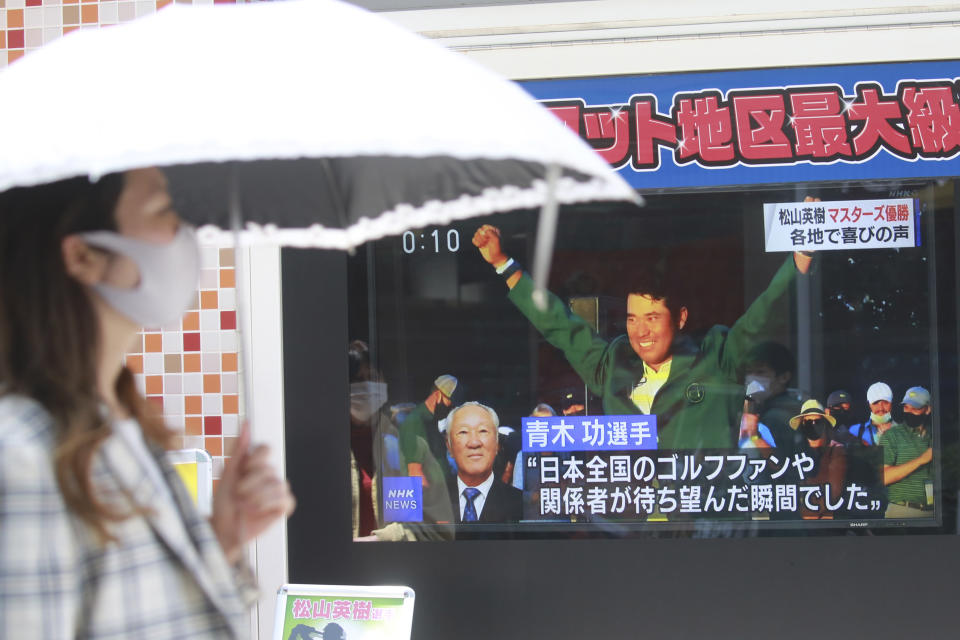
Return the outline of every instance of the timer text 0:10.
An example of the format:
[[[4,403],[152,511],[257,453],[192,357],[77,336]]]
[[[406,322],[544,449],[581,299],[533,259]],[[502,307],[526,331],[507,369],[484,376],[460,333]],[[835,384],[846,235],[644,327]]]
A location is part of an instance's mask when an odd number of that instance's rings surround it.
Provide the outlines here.
[[[435,253],[439,253],[444,249],[452,253],[458,251],[460,244],[459,232],[454,229],[448,230],[445,235],[445,241],[442,233],[439,229],[434,229],[428,233],[408,231],[404,232],[402,236],[402,246],[405,253],[411,254],[418,250],[431,250]]]

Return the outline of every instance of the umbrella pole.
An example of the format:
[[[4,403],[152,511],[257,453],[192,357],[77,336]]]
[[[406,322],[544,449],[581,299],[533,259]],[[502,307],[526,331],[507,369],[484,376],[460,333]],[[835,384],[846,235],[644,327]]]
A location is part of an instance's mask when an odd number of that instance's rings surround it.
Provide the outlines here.
[[[555,162],[546,166],[546,193],[539,217],[534,253],[533,272],[534,285],[533,300],[536,305],[541,311],[546,310],[547,304],[546,285],[548,281],[556,234],[558,215],[558,202],[556,194],[557,182],[560,177],[561,169]]]
[[[248,319],[243,284],[245,280],[247,267],[245,254],[241,246],[241,237],[242,213],[239,190],[239,183],[236,166],[232,164],[230,172],[228,200],[230,223],[234,241],[235,265],[235,289],[236,297],[238,342],[237,346],[238,354],[238,371],[239,397],[244,398],[244,413],[248,422],[252,425],[253,409],[253,388],[250,368],[246,356],[246,338],[248,334]]]
[[[320,161],[323,171],[324,177],[335,206],[335,211],[341,229],[346,230],[349,226],[348,218],[346,209],[340,189],[335,179],[333,170],[329,158],[321,158]],[[347,251],[350,256],[354,256],[356,252],[355,248],[351,246]]]

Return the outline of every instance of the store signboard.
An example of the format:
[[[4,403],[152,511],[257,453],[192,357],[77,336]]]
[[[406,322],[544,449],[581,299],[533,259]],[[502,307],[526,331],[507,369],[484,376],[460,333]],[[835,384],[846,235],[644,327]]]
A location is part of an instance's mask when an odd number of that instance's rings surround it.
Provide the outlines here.
[[[644,189],[834,180],[948,176],[960,173],[960,104],[955,61],[748,70],[527,81],[521,84],[592,146],[634,186]]]

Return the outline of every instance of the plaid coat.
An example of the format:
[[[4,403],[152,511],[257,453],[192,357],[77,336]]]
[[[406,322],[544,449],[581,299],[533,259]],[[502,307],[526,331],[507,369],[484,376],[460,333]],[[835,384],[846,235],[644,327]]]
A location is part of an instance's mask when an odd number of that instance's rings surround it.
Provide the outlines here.
[[[117,541],[101,545],[94,531],[66,509],[53,470],[54,433],[51,418],[39,404],[19,396],[0,397],[0,639],[54,640],[76,638],[143,640],[150,638],[246,638],[249,628],[245,596],[256,592],[230,568],[206,519],[198,514],[173,468],[159,455],[155,455],[177,506],[163,497],[119,436],[108,437],[94,456],[92,472],[98,498],[110,505],[128,508],[132,503],[149,507],[149,512],[109,525]]]

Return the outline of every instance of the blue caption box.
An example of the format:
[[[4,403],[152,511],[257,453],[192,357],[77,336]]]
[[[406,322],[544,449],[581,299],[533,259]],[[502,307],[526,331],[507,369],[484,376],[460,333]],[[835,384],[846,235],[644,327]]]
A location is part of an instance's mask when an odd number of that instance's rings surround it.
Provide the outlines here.
[[[410,477],[383,477],[383,510],[384,520],[388,522],[423,522],[422,478],[418,476]]]
[[[572,416],[528,417],[522,418],[522,451],[527,452],[598,451],[618,451],[651,450],[657,448],[657,421],[655,415],[632,415]]]

